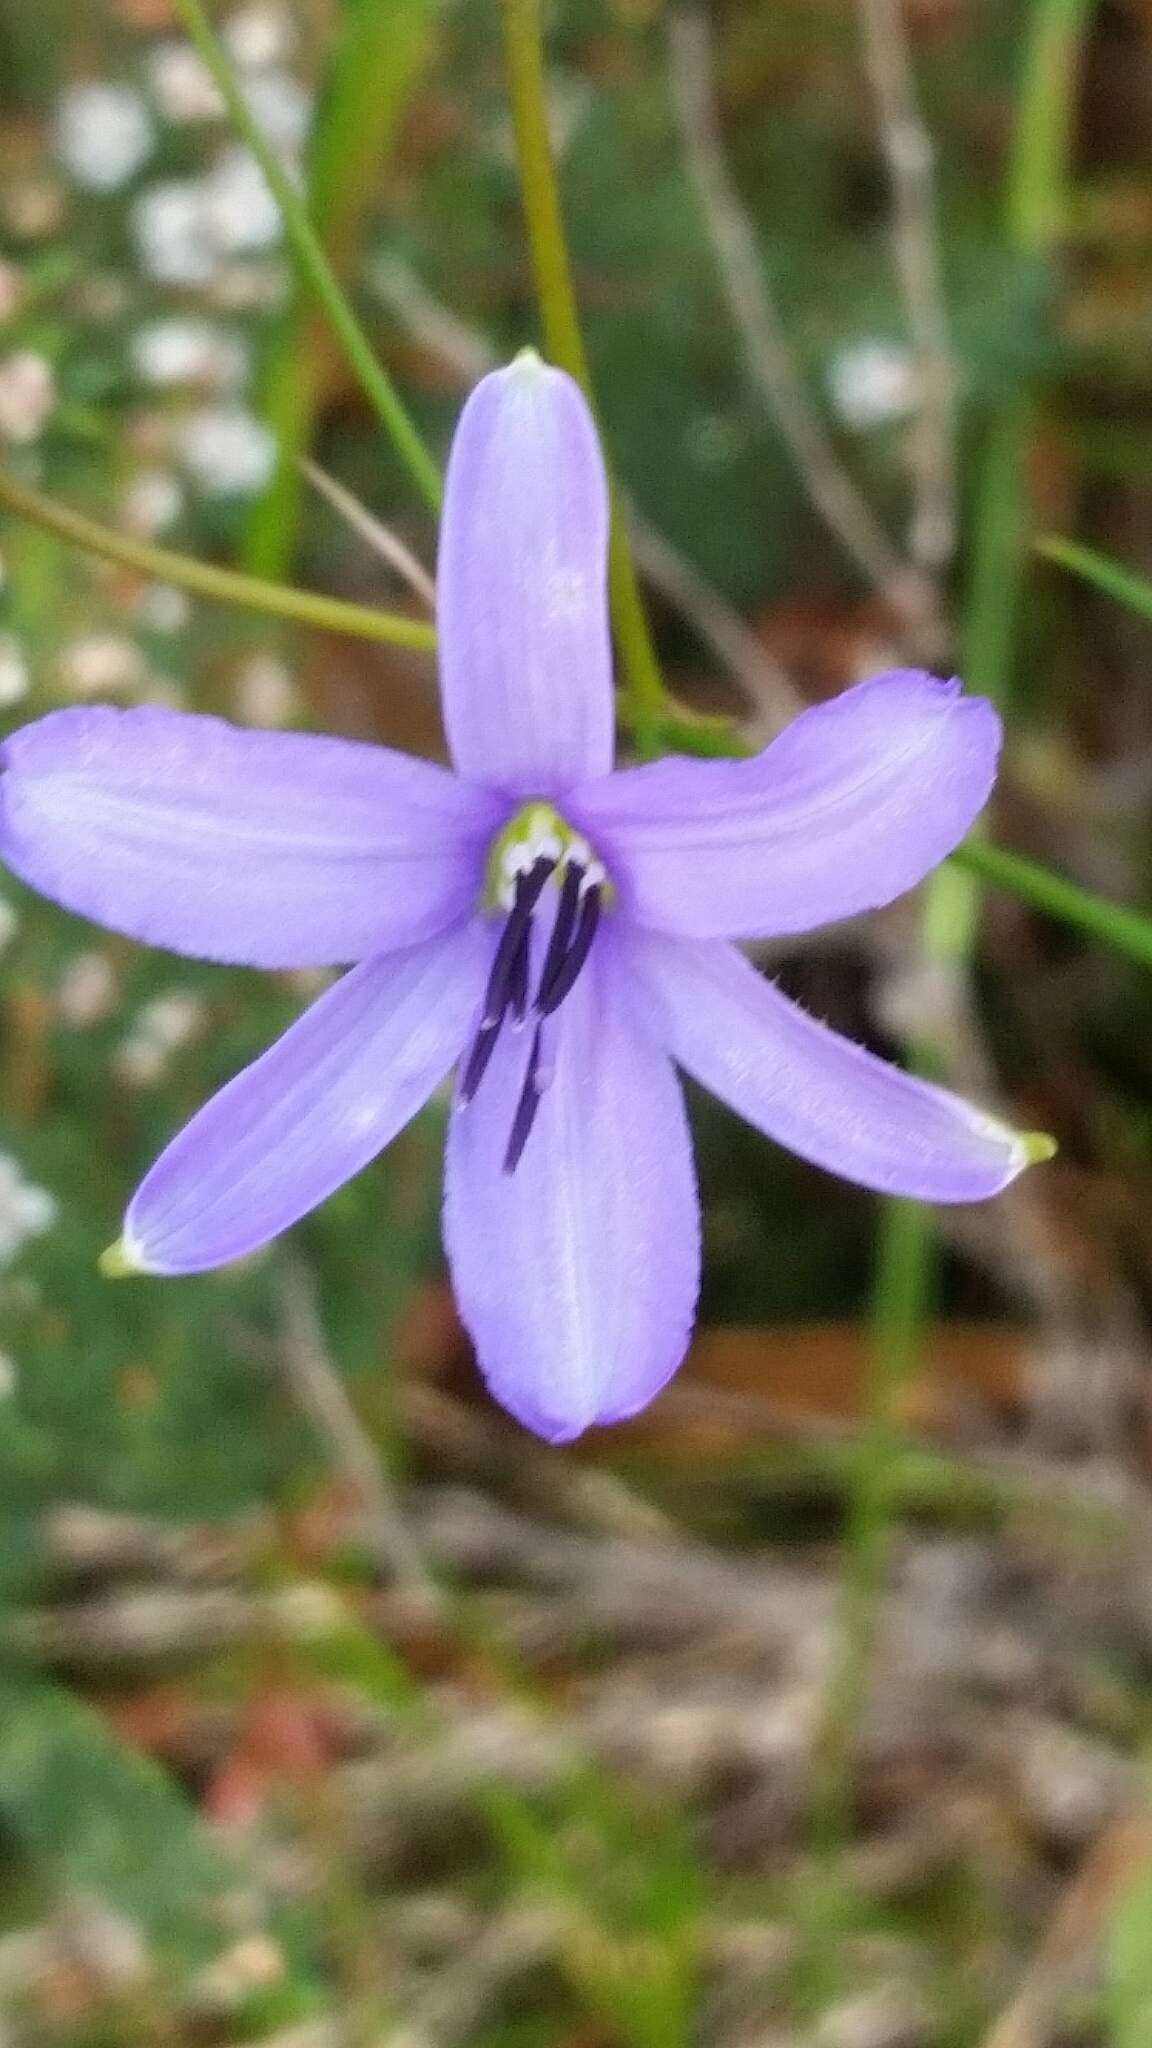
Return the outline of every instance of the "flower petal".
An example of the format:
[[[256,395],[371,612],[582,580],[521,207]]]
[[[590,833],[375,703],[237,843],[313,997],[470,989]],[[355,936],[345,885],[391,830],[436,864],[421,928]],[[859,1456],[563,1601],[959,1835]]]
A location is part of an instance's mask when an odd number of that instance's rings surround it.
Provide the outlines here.
[[[423,944],[354,968],[319,999],[271,1048],[210,1100],[166,1149],[141,1184],[127,1211],[121,1266],[168,1275],[205,1270],[247,1254],[283,1231],[365,1166],[420,1109],[457,1059],[473,1017],[491,953],[488,934],[471,922]]]
[[[614,725],[611,655],[607,609],[608,492],[596,431],[584,398],[572,380],[527,350],[508,367],[483,379],[472,392],[458,423],[449,463],[438,563],[438,619],[444,720],[453,760],[460,774],[520,795],[555,795],[576,779],[603,774],[611,767]]]
[[[763,937],[801,931],[887,903],[922,879],[960,841],[987,800],[993,781],[1001,734],[998,716],[987,700],[962,697],[959,686],[917,671],[892,671],[804,712],[760,755],[748,761],[665,760],[623,772],[570,798],[567,813],[587,833],[618,887],[622,909],[647,926],[691,937]]]
[[[481,888],[486,844],[504,817],[500,804],[433,765],[377,747],[317,736],[238,729],[221,720],[149,707],[125,710],[102,706],[57,711],[13,733],[0,750],[0,856],[23,880],[73,911],[150,944],[205,958],[271,968],[337,965],[418,941],[466,916]]]
[[[449,1133],[445,1198],[445,1236],[457,1300],[493,1395],[528,1427],[553,1442],[570,1441],[591,1424],[619,1420],[646,1405],[677,1368],[688,1342],[699,1278],[699,1217],[691,1150],[680,1089],[670,1063],[629,1008],[627,988],[613,972],[613,949],[602,932],[587,968],[557,1015],[554,1037],[544,1056],[554,1068],[518,1166],[511,1174],[502,1169],[528,1056],[527,1034],[504,1036],[473,1102],[455,1108]]]
[[[701,1083],[767,1136],[820,1167],[879,1192],[944,1203],[977,1201],[993,1196],[1043,1153],[1037,1144],[950,1093],[906,1074],[810,1017],[769,984],[737,950],[721,942],[677,941],[653,934],[633,935],[633,957],[655,1011],[653,1024],[675,1058]]]

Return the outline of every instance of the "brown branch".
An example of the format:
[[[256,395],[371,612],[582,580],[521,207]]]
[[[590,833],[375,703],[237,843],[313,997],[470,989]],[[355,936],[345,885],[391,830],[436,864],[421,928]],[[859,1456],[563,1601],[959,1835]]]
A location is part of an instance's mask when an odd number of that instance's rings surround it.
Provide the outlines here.
[[[911,561],[931,577],[946,567],[955,548],[957,484],[955,454],[956,377],[943,282],[938,232],[934,145],[919,108],[908,46],[903,0],[859,0],[866,62],[876,101],[882,143],[892,183],[894,253],[917,369],[917,408],[910,452],[915,500],[908,545]]]
[[[285,1270],[280,1289],[283,1364],[287,1381],[300,1409],[310,1421],[365,1515],[367,1531],[379,1563],[414,1610],[430,1619],[443,1611],[442,1595],[409,1528],[374,1445],[356,1413],[342,1379],[328,1355],[311,1282],[302,1268],[292,1263]]]
[[[932,581],[905,562],[843,466],[795,364],[780,314],[765,276],[752,226],[737,194],[724,157],[715,89],[712,35],[705,15],[696,5],[678,5],[669,16],[670,81],[689,177],[704,219],[751,380],[765,402],[813,505],[863,575],[892,605],[912,646],[928,654],[942,639]]]

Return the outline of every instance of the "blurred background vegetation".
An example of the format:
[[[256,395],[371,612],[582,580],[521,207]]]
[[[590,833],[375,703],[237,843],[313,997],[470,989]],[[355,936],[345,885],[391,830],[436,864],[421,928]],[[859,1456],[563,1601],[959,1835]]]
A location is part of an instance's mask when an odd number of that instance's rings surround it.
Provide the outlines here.
[[[284,1026],[318,982],[187,964],[107,938],[2,881],[0,929],[0,2043],[12,2048],[565,2044],[565,2048],[1148,2048],[1152,2041],[1152,1828],[1143,1799],[1152,1714],[1151,985],[1146,969],[951,868],[916,901],[763,956],[794,993],[841,1028],[1059,1134],[1062,1157],[992,1209],[927,1216],[832,1182],[695,1100],[707,1269],[699,1337],[685,1372],[645,1419],[564,1453],[537,1446],[485,1402],[447,1295],[437,1235],[442,1104],[278,1248],[217,1276],[111,1287],[95,1271],[140,1172],[193,1108]],[[1152,601],[1140,580],[1121,604],[1038,551],[1057,534],[1152,576],[1152,6],[1135,0],[557,0],[546,15],[548,114],[592,374],[661,656],[678,703],[761,743],[796,707],[905,657],[961,670],[1005,707],[1010,743],[991,836],[1117,902],[1152,911]],[[435,525],[294,271],[275,203],[225,113],[182,0],[0,0],[0,474],[129,538],[362,604],[423,613],[374,544],[299,467],[306,454],[430,566]],[[438,453],[470,382],[540,332],[522,216],[498,0],[235,0],[210,12],[253,118],[292,175],[378,357]],[[440,749],[431,659],[190,598],[174,576],[80,552],[31,520],[5,516],[0,551],[0,714],[10,725],[69,701],[157,702]]]

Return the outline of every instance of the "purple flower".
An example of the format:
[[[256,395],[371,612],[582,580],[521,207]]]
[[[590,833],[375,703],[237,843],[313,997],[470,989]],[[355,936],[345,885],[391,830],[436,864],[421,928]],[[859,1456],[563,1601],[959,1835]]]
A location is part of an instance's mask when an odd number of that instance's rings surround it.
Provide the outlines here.
[[[533,1430],[558,1442],[641,1409],[677,1369],[688,1340],[699,1283],[699,1207],[677,1063],[774,1140],[871,1189],[954,1203],[991,1197],[1047,1148],[840,1038],[780,995],[729,942],[798,932],[886,903],[918,882],[966,833],[992,786],[1000,733],[993,707],[919,671],[892,671],[808,711],[756,759],[708,762],[673,758],[613,774],[613,689],[606,591],[607,490],[594,425],[576,385],[528,352],[472,392],[452,447],[438,565],[443,711],[455,773],[384,749],[330,738],[253,731],[159,709],[75,708],[54,713],[12,735],[0,755],[0,852],[19,876],[69,908],[138,939],[204,958],[280,969],[356,963],[275,1045],[201,1109],[148,1173],[130,1205],[113,1268],[175,1275],[214,1267],[264,1245],[366,1165],[457,1068],[447,1150],[444,1231],[457,1299],[494,1396]]]

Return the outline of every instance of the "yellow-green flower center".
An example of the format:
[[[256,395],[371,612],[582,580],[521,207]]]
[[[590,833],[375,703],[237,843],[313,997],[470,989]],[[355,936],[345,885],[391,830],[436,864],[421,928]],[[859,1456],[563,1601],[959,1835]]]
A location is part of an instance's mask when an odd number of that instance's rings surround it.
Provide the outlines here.
[[[584,836],[576,831],[549,801],[533,798],[519,809],[492,842],[486,865],[482,906],[495,915],[510,911],[515,903],[519,878],[546,861],[552,866],[549,878],[561,886],[566,869],[579,868],[585,888],[598,888],[605,903],[610,903],[613,893],[605,871]]]
[[[550,1064],[542,1057],[546,1033],[587,965],[611,888],[604,869],[586,840],[546,800],[532,800],[522,806],[492,843],[486,868],[481,908],[503,921],[489,976],[480,1021],[460,1078],[459,1102],[465,1107],[481,1085],[505,1025],[531,1025],[532,1033],[519,1096],[511,1124],[504,1164],[507,1172],[514,1172],[528,1140],[546,1083]],[[544,921],[540,938],[534,946],[534,927],[538,916]]]

